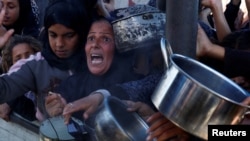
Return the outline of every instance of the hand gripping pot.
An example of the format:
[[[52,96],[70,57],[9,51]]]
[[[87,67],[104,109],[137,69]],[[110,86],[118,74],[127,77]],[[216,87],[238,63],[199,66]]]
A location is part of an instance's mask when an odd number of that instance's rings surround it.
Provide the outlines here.
[[[119,52],[123,52],[138,48],[149,46],[158,46],[160,45],[158,41],[163,37],[165,36],[165,32],[166,14],[157,9],[157,8],[146,5],[136,5],[126,8],[118,9],[114,11],[113,17],[116,19],[112,23],[115,36],[115,41],[117,49]]]
[[[249,96],[248,93],[232,81],[218,72],[207,66],[191,58],[178,54],[173,54],[169,44],[165,45],[166,41],[162,38],[161,43],[161,47],[164,58],[165,59],[167,68],[155,91],[152,96],[152,101],[158,110],[166,116],[170,120],[178,126],[190,133],[205,140],[208,140],[208,125],[235,125],[240,123],[246,114],[247,114],[250,107],[241,103]]]

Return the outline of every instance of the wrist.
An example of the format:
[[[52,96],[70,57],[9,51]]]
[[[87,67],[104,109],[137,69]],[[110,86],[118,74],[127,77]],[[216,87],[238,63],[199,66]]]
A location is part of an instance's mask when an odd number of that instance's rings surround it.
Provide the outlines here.
[[[100,94],[105,98],[109,96],[110,96],[110,92],[108,90],[102,89],[101,89],[94,91],[94,93],[92,94],[99,93]]]
[[[102,102],[99,103],[99,107],[102,107],[104,99],[110,96],[111,96],[109,91],[104,89],[100,89],[98,90],[97,90],[91,93],[90,95],[98,94],[102,96],[102,99],[100,101]]]
[[[111,96],[110,95],[110,92],[104,89],[101,89],[97,90],[91,93],[91,95],[98,94],[102,96],[103,100],[107,97]]]

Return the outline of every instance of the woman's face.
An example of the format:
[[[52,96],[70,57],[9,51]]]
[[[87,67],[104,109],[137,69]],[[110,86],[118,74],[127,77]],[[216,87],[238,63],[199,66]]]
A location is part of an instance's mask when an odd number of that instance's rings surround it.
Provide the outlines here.
[[[16,45],[15,45],[12,50],[12,64],[15,64],[18,60],[22,59],[26,59],[27,58],[32,54],[34,54],[34,50],[26,43],[21,43]]]
[[[85,50],[87,59],[87,64],[90,71],[92,73],[96,75],[102,75],[107,72],[111,65],[113,58],[115,49],[114,36],[113,32],[112,27],[107,21],[101,20],[103,21],[98,21],[93,23],[91,27],[87,38],[87,42],[85,46]]]
[[[3,22],[2,24],[6,26],[8,26],[12,25],[18,20],[20,12],[19,0],[0,0],[2,5],[2,10],[5,10],[5,14],[4,17]]]
[[[48,30],[49,43],[52,50],[55,54],[57,57],[62,58],[67,58],[71,56],[74,52],[79,40],[79,35],[72,29],[68,28],[65,26],[61,24],[53,24],[55,25],[50,26]]]

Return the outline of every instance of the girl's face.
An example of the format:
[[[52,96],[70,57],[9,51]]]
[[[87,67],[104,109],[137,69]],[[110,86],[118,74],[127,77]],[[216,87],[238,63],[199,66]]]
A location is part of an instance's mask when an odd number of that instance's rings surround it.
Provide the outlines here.
[[[15,64],[18,60],[22,59],[26,59],[27,58],[32,54],[34,54],[34,50],[26,43],[21,43],[16,45],[15,45],[12,50],[12,64]]]
[[[48,30],[49,43],[52,50],[55,54],[57,57],[62,58],[66,58],[70,57],[73,53],[74,52],[79,40],[79,35],[72,29],[68,28],[65,26],[61,24],[55,24],[51,26],[50,26]]]
[[[93,23],[91,27],[87,38],[87,42],[85,48],[86,55],[87,59],[87,64],[90,71],[92,73],[96,75],[101,75],[107,72],[111,65],[113,58],[115,49],[114,36],[113,32],[112,27],[107,21],[101,21]]]
[[[2,5],[2,10],[5,10],[5,13],[3,21],[3,25],[8,26],[12,25],[18,20],[20,12],[19,0],[0,0],[0,1]]]

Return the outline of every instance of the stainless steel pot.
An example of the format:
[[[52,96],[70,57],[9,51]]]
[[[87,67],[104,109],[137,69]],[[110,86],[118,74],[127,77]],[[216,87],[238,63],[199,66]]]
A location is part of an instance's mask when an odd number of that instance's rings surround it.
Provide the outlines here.
[[[167,67],[164,75],[161,80],[152,97],[152,101],[159,111],[165,115],[171,121],[186,131],[196,136],[206,140],[208,139],[208,125],[232,125],[239,124],[249,108],[249,106],[240,103],[248,96],[245,90],[244,90],[228,78],[209,67],[197,61],[185,56],[171,53],[171,48],[169,44],[166,45],[165,39],[161,39],[161,47],[166,64]],[[166,52],[166,47],[170,51]]]
[[[159,40],[166,35],[165,34],[166,14],[162,12],[158,9],[154,7],[152,7],[148,5],[134,5],[136,6],[131,6],[127,8],[117,9],[114,13],[116,20],[112,22],[115,38],[116,47],[119,52],[123,52],[128,51],[134,49],[143,47],[158,46],[159,44],[158,40]]]
[[[135,112],[129,112],[126,110],[127,106],[120,100],[117,98],[110,96],[112,97],[105,98],[104,103],[99,111],[96,116],[96,124],[95,129],[97,137],[100,141],[145,141],[147,136],[146,132],[148,128],[148,126],[140,116]]]

